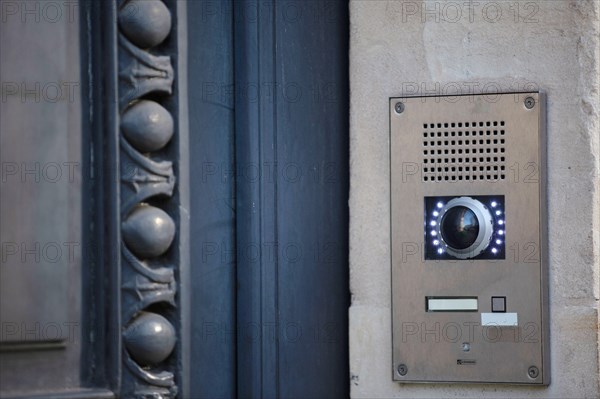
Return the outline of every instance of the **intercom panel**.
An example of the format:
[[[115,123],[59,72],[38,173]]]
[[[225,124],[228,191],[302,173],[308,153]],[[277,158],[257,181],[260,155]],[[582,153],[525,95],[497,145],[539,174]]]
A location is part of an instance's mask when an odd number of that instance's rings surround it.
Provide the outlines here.
[[[390,98],[391,233],[393,380],[403,382],[499,383],[544,385],[549,384],[548,322],[545,171],[545,100],[541,92],[478,95]]]

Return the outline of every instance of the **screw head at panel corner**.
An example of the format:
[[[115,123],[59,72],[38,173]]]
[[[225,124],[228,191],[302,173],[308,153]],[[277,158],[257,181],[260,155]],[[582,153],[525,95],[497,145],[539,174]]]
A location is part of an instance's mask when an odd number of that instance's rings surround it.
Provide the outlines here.
[[[399,114],[403,112],[405,108],[405,105],[401,102],[397,102],[394,108],[396,113]]]
[[[537,378],[539,375],[539,369],[535,366],[530,366],[528,369],[528,376],[533,379]]]
[[[532,109],[535,105],[535,99],[532,97],[528,97],[524,99],[524,104],[527,109]]]
[[[405,364],[401,364],[397,366],[397,371],[400,376],[404,376],[407,374],[408,370],[407,366]]]

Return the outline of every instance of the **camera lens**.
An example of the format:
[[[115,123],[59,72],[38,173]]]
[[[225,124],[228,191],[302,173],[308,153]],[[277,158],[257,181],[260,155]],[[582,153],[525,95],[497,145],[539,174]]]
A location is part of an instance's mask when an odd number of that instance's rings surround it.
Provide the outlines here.
[[[443,239],[449,247],[461,250],[468,248],[475,243],[479,233],[479,225],[478,218],[472,210],[464,206],[456,206],[447,210],[441,220],[440,231]]]

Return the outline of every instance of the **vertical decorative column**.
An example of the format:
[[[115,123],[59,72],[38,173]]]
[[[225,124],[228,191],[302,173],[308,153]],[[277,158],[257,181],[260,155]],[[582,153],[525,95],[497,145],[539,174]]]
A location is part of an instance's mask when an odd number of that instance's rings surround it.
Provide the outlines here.
[[[172,100],[174,77],[173,58],[176,54],[172,37],[172,15],[166,4],[160,0],[118,0],[118,90],[120,126],[119,143],[121,241],[121,300],[120,304],[122,343],[121,394],[123,398],[149,399],[174,398],[178,396],[177,375],[181,361],[178,351],[178,281],[180,257],[178,242],[180,238],[176,194],[176,180],[174,165],[177,150],[172,148],[177,135],[177,101]]]

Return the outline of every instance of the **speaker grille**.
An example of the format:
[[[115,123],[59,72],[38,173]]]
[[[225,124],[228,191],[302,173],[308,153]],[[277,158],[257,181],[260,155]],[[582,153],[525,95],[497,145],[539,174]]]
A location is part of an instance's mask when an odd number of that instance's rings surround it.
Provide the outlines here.
[[[496,181],[505,179],[505,148],[506,132],[505,121],[480,121],[476,122],[439,122],[423,124],[423,169],[422,178],[423,182],[462,181]]]

